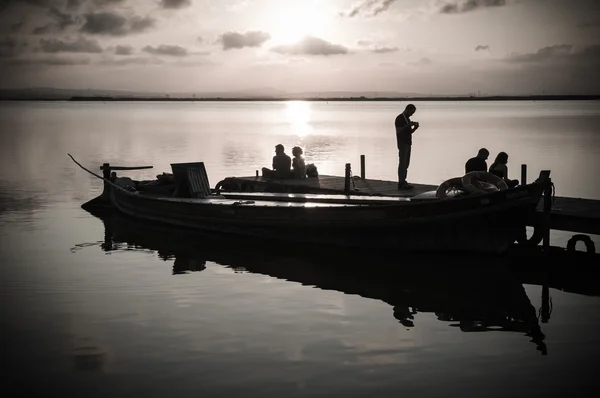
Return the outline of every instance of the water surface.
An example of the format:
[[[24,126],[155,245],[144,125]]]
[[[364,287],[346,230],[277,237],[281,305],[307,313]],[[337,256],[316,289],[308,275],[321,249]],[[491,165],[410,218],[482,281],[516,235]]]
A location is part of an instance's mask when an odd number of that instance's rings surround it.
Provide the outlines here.
[[[341,174],[349,161],[357,175],[360,154],[366,154],[368,178],[395,179],[397,162],[392,120],[405,104],[386,102],[247,102],[149,103],[21,102],[0,104],[0,267],[4,348],[9,368],[9,385],[22,392],[67,393],[89,396],[163,396],[167,394],[221,396],[373,396],[534,395],[570,394],[596,384],[592,368],[600,346],[600,300],[595,296],[550,288],[551,318],[542,316],[542,286],[506,270],[508,265],[489,258],[464,258],[456,272],[447,271],[457,259],[423,256],[390,258],[357,250],[343,253],[308,253],[300,247],[282,251],[250,243],[184,236],[173,230],[138,225],[124,218],[96,217],[78,207],[101,191],[102,183],[76,167],[67,156],[67,152],[96,172],[103,162],[124,166],[153,165],[154,169],[131,172],[133,178],[152,178],[176,162],[205,161],[212,186],[225,176],[253,175],[255,170],[269,165],[275,143],[303,146],[308,162],[316,163],[321,174]],[[463,173],[464,162],[483,145],[492,153],[507,151],[511,176],[518,177],[521,163],[527,163],[531,180],[543,169],[551,169],[558,195],[600,199],[600,184],[594,183],[593,170],[600,170],[600,108],[597,102],[520,102],[420,102],[414,118],[422,125],[415,137],[409,181],[436,184]],[[552,244],[564,247],[571,234],[553,231]],[[528,331],[539,325],[544,338]],[[580,278],[594,280],[594,272]]]

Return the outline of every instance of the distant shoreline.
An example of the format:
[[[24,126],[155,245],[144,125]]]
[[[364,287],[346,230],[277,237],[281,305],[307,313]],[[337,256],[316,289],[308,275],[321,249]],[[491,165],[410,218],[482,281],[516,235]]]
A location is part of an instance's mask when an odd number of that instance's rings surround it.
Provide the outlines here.
[[[84,101],[88,102],[92,101],[96,102],[100,101],[123,102],[127,101],[172,102],[239,102],[244,101],[269,102],[292,101],[330,101],[334,102],[351,101],[412,101],[416,102],[433,101],[568,101],[579,101],[600,100],[600,95],[538,95],[536,96],[459,96],[453,97],[449,96],[437,97],[332,97],[328,98],[316,97],[305,97],[301,98],[289,97],[272,98],[266,97],[241,97],[237,98],[227,97],[213,97],[207,98],[183,97],[179,98],[159,97],[128,97],[124,96],[120,97],[104,96],[75,96],[68,98],[35,97],[29,98],[0,98],[0,101]]]

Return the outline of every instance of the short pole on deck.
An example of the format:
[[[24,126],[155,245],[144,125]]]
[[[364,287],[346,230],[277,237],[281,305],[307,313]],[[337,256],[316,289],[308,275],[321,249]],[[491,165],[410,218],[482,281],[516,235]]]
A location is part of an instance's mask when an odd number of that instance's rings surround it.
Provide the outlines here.
[[[361,155],[360,157],[361,167],[361,179],[364,180],[365,178],[366,173],[365,162],[365,155]]]
[[[527,166],[526,164],[522,164],[521,167],[521,186],[523,186],[527,184]]]
[[[259,171],[257,168],[256,173],[256,177],[259,177]]]
[[[350,187],[351,169],[351,164],[349,163],[348,162],[345,166],[345,177],[344,192],[348,193],[350,191]]]
[[[110,165],[109,163],[103,163],[102,167],[101,167],[103,171],[103,177],[106,179],[110,179],[111,170]]]
[[[109,163],[103,163],[102,167],[101,168],[103,172],[103,177],[105,180],[103,183],[103,191],[100,197],[104,200],[108,201],[110,188],[106,180],[110,180],[111,174],[111,168]]]
[[[548,179],[548,184],[544,191],[543,214],[544,223],[543,248],[544,251],[548,251],[550,247],[550,221],[552,202],[552,186],[551,179]]]

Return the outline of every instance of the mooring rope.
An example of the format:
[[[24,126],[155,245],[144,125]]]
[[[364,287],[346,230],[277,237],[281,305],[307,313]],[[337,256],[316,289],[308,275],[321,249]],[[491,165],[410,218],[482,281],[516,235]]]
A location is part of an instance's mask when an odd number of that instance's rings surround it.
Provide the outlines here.
[[[81,168],[85,171],[91,174],[96,177],[105,181],[111,183],[111,181],[107,179],[104,178],[104,177],[97,174],[84,167],[77,161],[76,161],[74,157],[68,153],[68,156]]]

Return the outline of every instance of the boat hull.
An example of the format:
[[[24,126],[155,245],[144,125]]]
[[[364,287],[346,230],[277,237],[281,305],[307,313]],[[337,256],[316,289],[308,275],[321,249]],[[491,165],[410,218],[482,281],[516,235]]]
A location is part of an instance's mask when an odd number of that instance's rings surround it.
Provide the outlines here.
[[[272,240],[274,245],[279,241],[296,242],[300,244],[335,246],[350,248],[368,247],[420,252],[453,251],[499,253],[504,253],[523,231],[529,218],[534,212],[543,190],[542,184],[530,184],[516,189],[443,201],[408,202],[403,204],[374,206],[366,205],[321,205],[282,203],[252,202],[212,199],[181,199],[134,193],[115,187],[110,188],[110,201],[121,213],[140,219],[163,223],[179,227]]]

